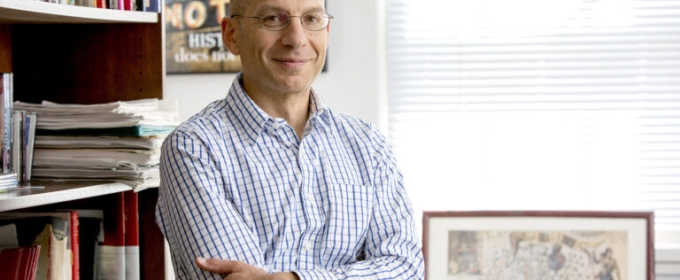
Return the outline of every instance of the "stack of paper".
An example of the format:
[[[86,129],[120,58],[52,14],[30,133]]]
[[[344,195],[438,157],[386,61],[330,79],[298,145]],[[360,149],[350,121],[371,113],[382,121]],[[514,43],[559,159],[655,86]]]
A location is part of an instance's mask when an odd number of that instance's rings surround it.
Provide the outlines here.
[[[159,176],[160,146],[168,133],[179,124],[177,100],[144,99],[132,101],[122,101],[103,104],[84,105],[76,104],[60,104],[49,102],[38,104],[31,104],[18,101],[14,103],[14,108],[35,111],[38,115],[37,128],[34,149],[32,175],[34,179],[118,181],[129,185],[137,190],[159,185]]]
[[[92,131],[98,131],[105,135],[110,135],[109,131],[113,131],[116,136],[125,136],[120,134],[129,133],[127,136],[146,136],[170,132],[178,123],[178,111],[176,99],[172,101],[153,99],[142,99],[131,101],[122,101],[100,104],[83,105],[79,104],[61,104],[45,101],[40,104],[34,104],[17,101],[13,104],[15,109],[37,112],[40,119],[37,126],[38,134],[54,134],[65,135],[76,134],[83,135],[79,130]]]

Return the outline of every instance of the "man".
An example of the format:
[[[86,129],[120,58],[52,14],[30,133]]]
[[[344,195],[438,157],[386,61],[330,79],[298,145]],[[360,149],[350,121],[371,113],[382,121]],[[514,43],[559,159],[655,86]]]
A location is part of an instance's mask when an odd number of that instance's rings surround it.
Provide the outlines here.
[[[334,114],[310,87],[324,65],[332,16],[325,14],[323,0],[231,0],[230,16],[222,20],[223,42],[231,52],[240,56],[243,70],[234,81],[226,98],[216,101],[178,127],[166,140],[162,148],[161,179],[157,209],[157,222],[169,243],[176,276],[183,279],[422,279],[424,272],[423,257],[415,231],[412,210],[390,147],[381,133],[371,124],[351,117]]]

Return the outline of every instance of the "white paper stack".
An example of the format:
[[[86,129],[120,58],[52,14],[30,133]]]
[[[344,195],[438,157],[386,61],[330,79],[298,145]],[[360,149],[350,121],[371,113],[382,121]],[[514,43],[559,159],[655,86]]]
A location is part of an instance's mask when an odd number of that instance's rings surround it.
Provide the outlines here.
[[[51,103],[33,104],[18,101],[14,103],[15,108],[22,108],[37,112],[38,118],[33,161],[32,175],[34,179],[104,181],[116,181],[130,185],[137,191],[145,188],[159,186],[159,175],[160,147],[167,134],[179,124],[177,100],[144,99],[140,100],[88,105]]]
[[[37,129],[42,130],[87,129],[113,128],[143,126],[158,127],[176,127],[179,123],[177,100],[142,99],[131,101],[121,101],[108,103],[87,105],[77,104],[61,104],[45,101],[40,104],[27,103],[19,101],[14,102],[14,109],[26,110],[37,112],[40,118]]]

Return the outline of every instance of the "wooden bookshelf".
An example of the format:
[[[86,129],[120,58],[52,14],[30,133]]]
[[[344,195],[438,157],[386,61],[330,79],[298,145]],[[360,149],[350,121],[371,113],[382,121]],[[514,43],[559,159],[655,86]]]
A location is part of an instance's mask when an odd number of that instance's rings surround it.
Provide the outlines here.
[[[61,103],[89,104],[148,98],[162,98],[165,73],[164,66],[164,40],[161,14],[148,12],[124,11],[72,6],[28,0],[0,0],[0,72],[13,72],[14,90],[14,100],[36,103],[46,100]],[[129,186],[117,183],[87,182],[46,182],[32,181],[30,185],[46,187],[42,189],[33,189],[0,193],[0,211],[47,209],[81,203],[96,205],[98,201],[105,200],[112,194],[132,190]],[[139,191],[140,240],[141,279],[163,279],[165,274],[164,261],[164,239],[154,220],[154,209],[157,197],[157,188]]]
[[[103,9],[88,7],[72,6],[53,3],[41,2],[34,0],[0,0],[0,23],[38,23],[42,24],[51,23],[123,23],[127,22],[132,23],[158,23],[157,13]]]

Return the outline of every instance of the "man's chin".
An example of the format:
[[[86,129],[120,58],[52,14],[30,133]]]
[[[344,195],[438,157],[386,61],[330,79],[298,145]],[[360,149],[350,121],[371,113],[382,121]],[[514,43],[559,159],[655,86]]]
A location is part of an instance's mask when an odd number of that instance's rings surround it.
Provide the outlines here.
[[[290,76],[285,76],[280,78],[277,84],[282,91],[294,93],[309,90],[311,83],[311,79],[308,77],[302,77],[298,75],[294,75]]]

